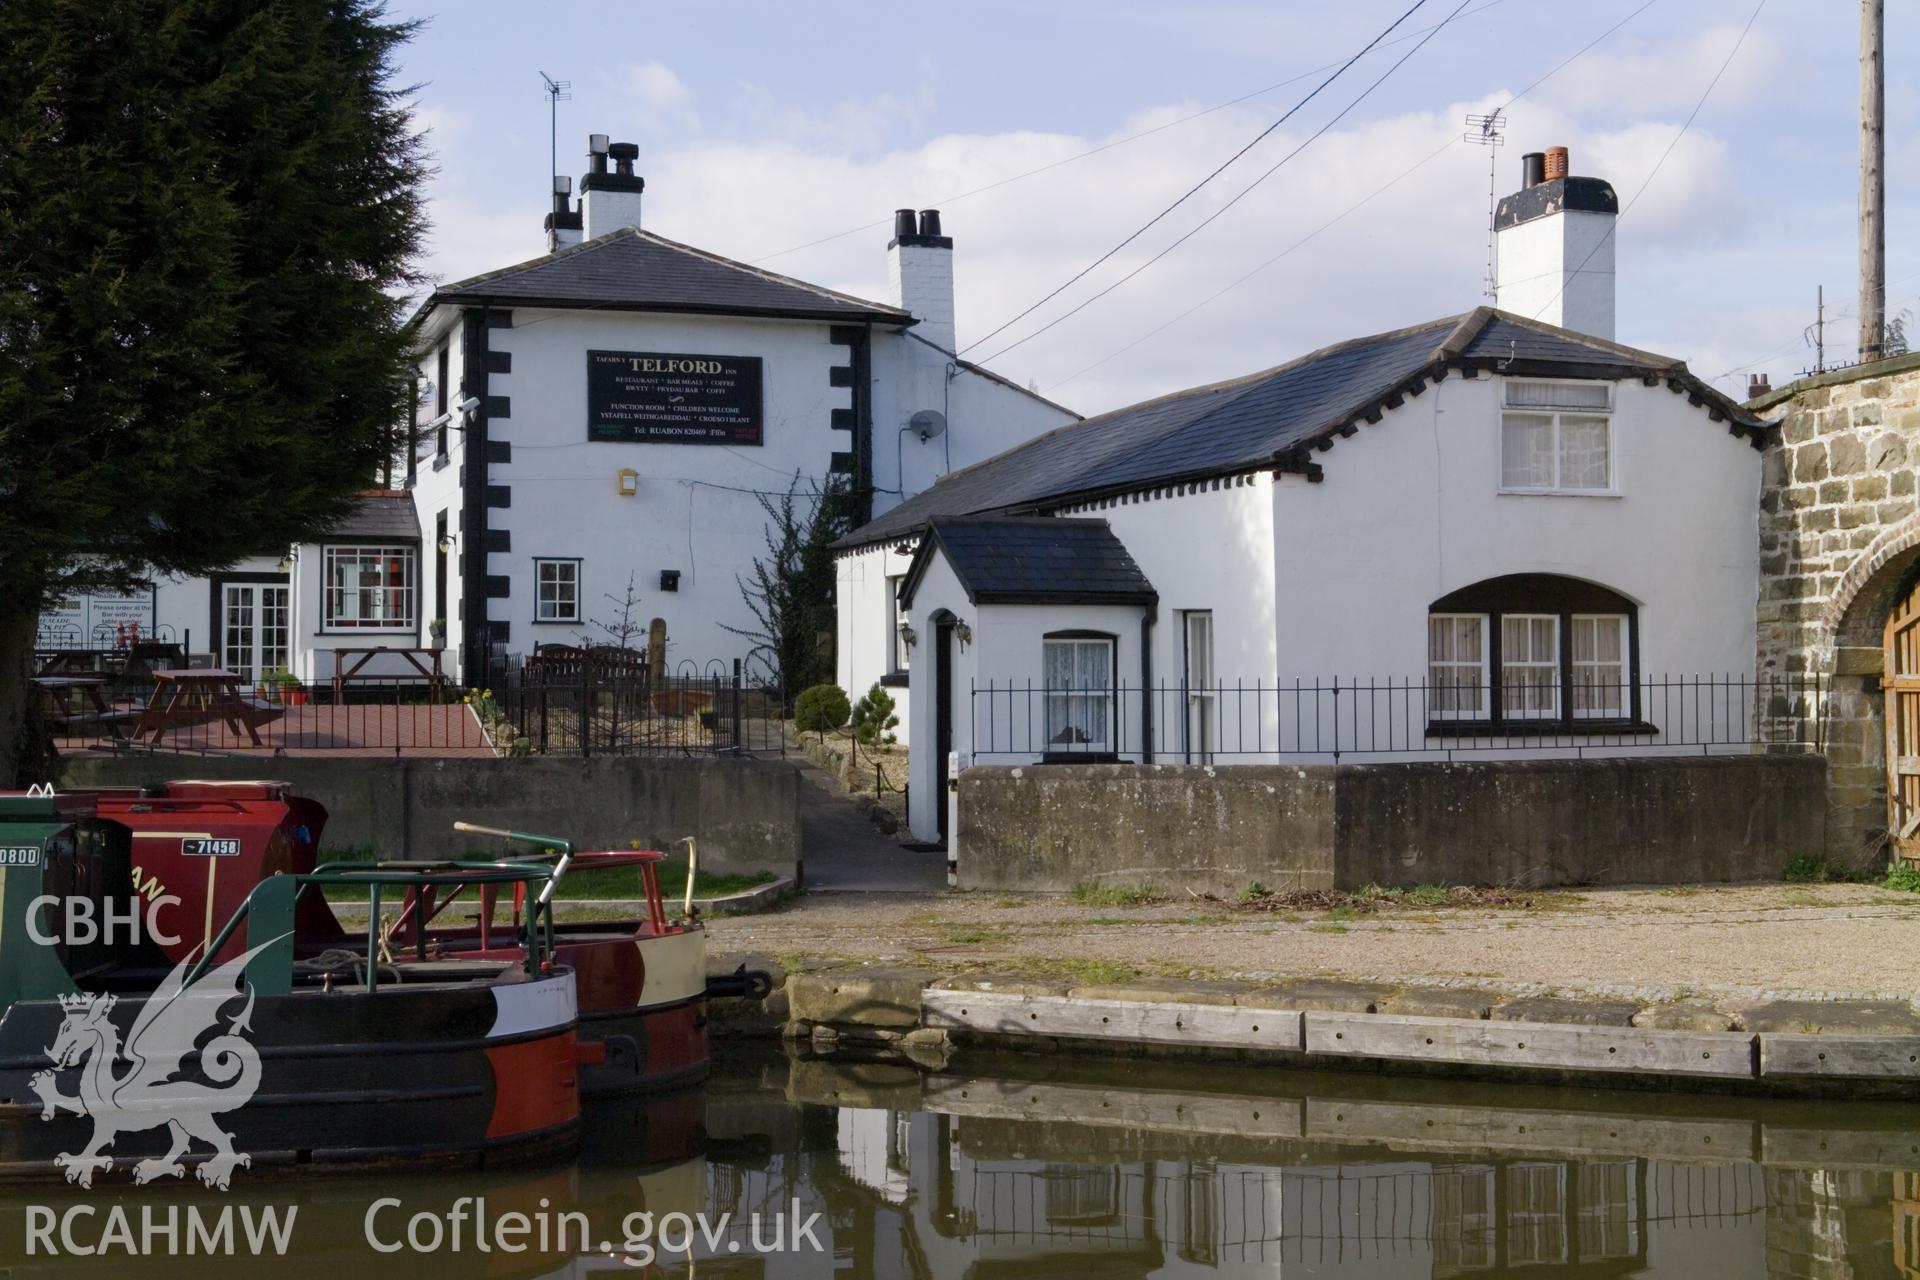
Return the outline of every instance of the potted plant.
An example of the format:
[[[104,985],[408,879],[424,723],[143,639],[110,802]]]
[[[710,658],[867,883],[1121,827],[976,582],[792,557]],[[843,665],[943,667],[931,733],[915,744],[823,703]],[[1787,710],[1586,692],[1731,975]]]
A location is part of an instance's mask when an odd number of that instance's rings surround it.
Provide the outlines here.
[[[301,681],[286,669],[278,668],[273,677],[277,683],[282,701],[286,706],[304,706],[308,700],[308,694]]]
[[[446,623],[444,618],[434,618],[429,622],[428,633],[431,648],[440,649],[445,648],[446,630]]]

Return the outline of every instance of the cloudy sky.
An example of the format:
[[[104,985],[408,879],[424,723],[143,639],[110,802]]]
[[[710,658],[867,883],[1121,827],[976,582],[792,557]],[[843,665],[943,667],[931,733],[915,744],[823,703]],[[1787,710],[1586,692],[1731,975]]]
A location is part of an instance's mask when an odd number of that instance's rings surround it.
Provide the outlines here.
[[[571,81],[572,100],[559,105],[560,171],[580,174],[589,131],[638,143],[647,187],[646,226],[664,235],[854,294],[885,300],[887,222],[894,207],[939,207],[955,246],[960,344],[977,343],[1107,251],[1255,137],[1410,5],[1412,0],[966,2],[773,4],[394,0],[394,13],[425,21],[402,66],[437,157],[429,270],[449,280],[538,255],[549,171],[548,115],[538,72]],[[1460,141],[1465,115],[1504,105],[1618,22],[1625,25],[1508,106],[1509,139],[1496,158],[1500,193],[1517,187],[1521,151],[1568,145],[1576,172],[1610,179],[1629,208],[1618,229],[1620,340],[1682,357],[1725,390],[1744,392],[1749,369],[1780,382],[1811,366],[1815,289],[1826,288],[1830,361],[1856,351],[1857,5],[1850,0],[1768,0],[1689,129],[1681,130],[1753,16],[1756,0],[1476,0],[1430,36],[1461,0],[1427,0],[1397,32],[1174,213],[1059,297],[966,354],[1085,413],[1271,365],[1331,342],[1463,311],[1480,303],[1487,253],[1488,152]],[[1889,312],[1920,311],[1920,75],[1920,0],[1889,0]],[[1004,355],[998,352],[1115,283],[1216,213],[1219,218],[1132,279]]]

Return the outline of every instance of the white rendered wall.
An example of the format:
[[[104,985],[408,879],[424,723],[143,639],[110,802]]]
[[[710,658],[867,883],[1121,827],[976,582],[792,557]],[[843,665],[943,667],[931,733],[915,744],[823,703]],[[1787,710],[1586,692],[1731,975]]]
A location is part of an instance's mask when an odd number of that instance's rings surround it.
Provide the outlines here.
[[[744,658],[751,643],[725,628],[753,628],[738,582],[766,552],[766,517],[755,491],[783,493],[798,475],[803,495],[829,473],[832,452],[851,448],[849,434],[831,429],[831,410],[848,407],[850,391],[830,385],[830,368],[847,363],[848,348],[830,343],[828,325],[819,323],[670,315],[519,309],[510,328],[489,330],[490,348],[512,354],[512,373],[491,375],[489,394],[511,397],[511,415],[489,421],[489,438],[512,443],[512,462],[490,464],[489,483],[511,486],[511,507],[489,510],[489,525],[512,533],[512,551],[488,555],[488,573],[510,578],[511,595],[489,601],[491,620],[512,623],[508,651],[527,654],[538,643],[610,642],[606,632],[587,623],[540,623],[534,619],[534,560],[549,557],[580,558],[582,607],[587,619],[614,622],[631,573],[641,634],[656,615],[667,622],[671,662]],[[764,444],[758,447],[588,441],[585,354],[590,349],[754,356],[763,360]],[[634,496],[618,493],[619,471],[639,472]],[[660,590],[662,569],[680,571],[678,592]]]
[[[1077,420],[1076,415],[983,374],[957,366],[949,379],[950,356],[910,335],[920,332],[920,326],[906,333],[875,331],[873,346],[875,515],[931,487],[941,476],[985,460],[1055,428]],[[915,412],[926,408],[941,412],[949,423],[945,434],[923,441],[906,427]]]
[[[1756,513],[1762,456],[1680,395],[1633,380],[1616,383],[1612,433],[1617,496],[1557,496],[1500,494],[1502,379],[1450,377],[1321,456],[1326,476],[1318,485],[1289,475],[1272,489],[1276,547],[1276,647],[1279,678],[1425,676],[1428,604],[1459,588],[1506,573],[1556,573],[1608,586],[1638,604],[1641,676],[1751,675],[1754,659],[1749,635],[1758,592]]]
[[[1502,310],[1612,341],[1615,336],[1615,214],[1587,211],[1561,211],[1500,230],[1497,239],[1497,306]]]
[[[891,671],[891,649],[893,641],[893,610],[888,577],[904,575],[911,561],[911,550],[900,550],[900,544],[883,544],[840,555],[836,560],[836,682],[854,701]],[[911,716],[906,688],[890,688],[901,725],[894,731],[901,742],[909,742]],[[918,648],[908,651],[909,672],[917,664]]]

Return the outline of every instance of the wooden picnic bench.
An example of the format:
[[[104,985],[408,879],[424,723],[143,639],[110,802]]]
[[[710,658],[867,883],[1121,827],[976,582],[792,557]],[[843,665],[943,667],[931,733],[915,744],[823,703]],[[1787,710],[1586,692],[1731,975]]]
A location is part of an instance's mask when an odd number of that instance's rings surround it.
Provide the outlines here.
[[[114,708],[105,698],[103,689],[107,682],[106,677],[94,675],[43,676],[34,677],[32,683],[45,695],[49,723],[56,737],[83,736],[89,729],[102,728],[116,741],[125,741],[124,726],[140,717],[138,710]]]
[[[367,665],[380,655],[392,655],[402,658],[427,681],[432,699],[437,703],[444,695],[444,679],[442,665],[443,650],[435,648],[369,646],[371,647],[334,648],[333,699],[335,706],[343,705],[345,688],[354,679],[359,676]]]
[[[237,736],[244,732],[255,747],[263,745],[257,729],[284,716],[284,708],[240,693],[241,677],[231,672],[217,668],[194,670],[155,670],[150,674],[155,684],[152,695],[132,730],[135,741],[147,736],[155,746],[167,732],[222,721]]]

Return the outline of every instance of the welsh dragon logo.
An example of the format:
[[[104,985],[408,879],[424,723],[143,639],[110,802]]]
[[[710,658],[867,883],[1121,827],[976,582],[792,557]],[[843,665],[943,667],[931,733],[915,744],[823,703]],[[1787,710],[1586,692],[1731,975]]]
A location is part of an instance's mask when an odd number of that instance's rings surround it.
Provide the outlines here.
[[[251,987],[244,987],[246,1005],[219,1030],[221,1007],[242,995],[246,965],[270,942],[214,969],[194,983],[186,980],[193,958],[184,959],[143,1003],[123,1043],[110,1017],[118,997],[96,994],[61,998],[65,1018],[47,1054],[55,1068],[36,1073],[29,1083],[42,1102],[41,1120],[50,1121],[62,1110],[93,1118],[93,1137],[82,1151],[55,1157],[68,1181],[90,1189],[94,1173],[112,1168],[114,1157],[103,1153],[122,1134],[166,1127],[171,1137],[166,1154],[137,1162],[133,1171],[135,1184],[186,1173],[181,1159],[197,1139],[214,1149],[198,1166],[197,1175],[207,1186],[227,1190],[234,1168],[250,1166],[250,1157],[233,1149],[232,1136],[220,1127],[215,1116],[242,1108],[260,1087],[261,1065],[258,1051],[245,1037],[254,1003]],[[78,1096],[60,1094],[57,1074],[79,1068]],[[188,1071],[184,1059],[197,1051],[199,1078],[176,1079]],[[203,1046],[198,1043],[210,1031],[216,1032]]]

